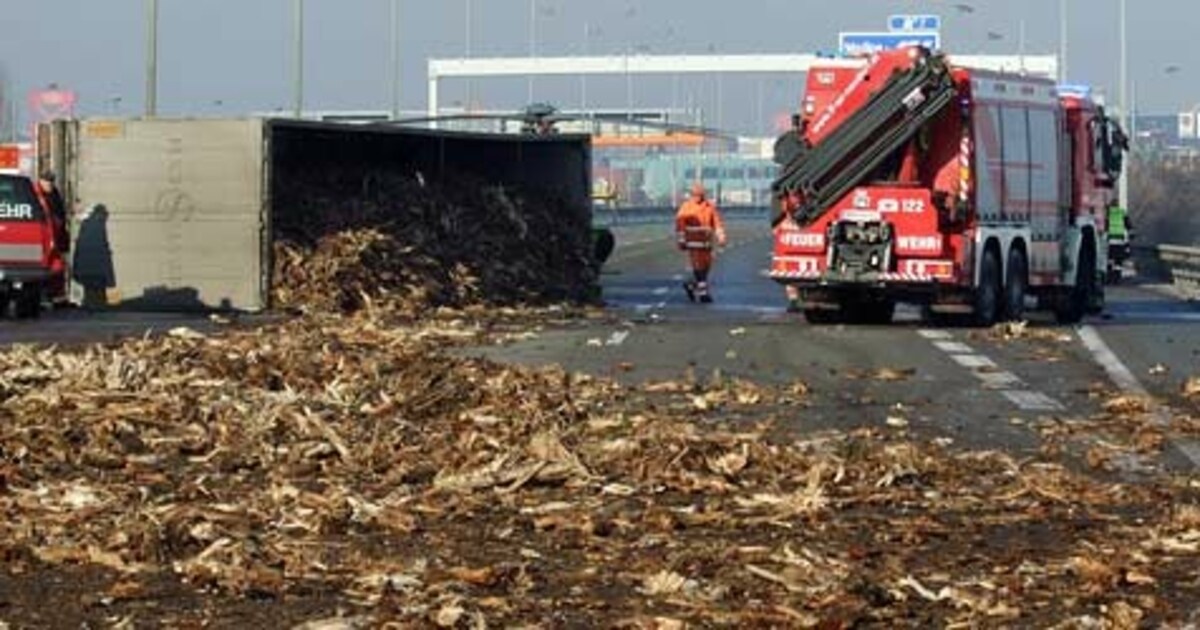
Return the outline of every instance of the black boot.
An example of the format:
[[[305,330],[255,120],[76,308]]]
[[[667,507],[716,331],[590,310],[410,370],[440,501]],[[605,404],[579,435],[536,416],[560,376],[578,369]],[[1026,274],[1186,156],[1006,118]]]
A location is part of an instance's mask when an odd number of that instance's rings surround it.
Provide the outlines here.
[[[685,291],[689,301],[694,303],[696,299],[695,285],[691,282],[684,282],[683,287]]]

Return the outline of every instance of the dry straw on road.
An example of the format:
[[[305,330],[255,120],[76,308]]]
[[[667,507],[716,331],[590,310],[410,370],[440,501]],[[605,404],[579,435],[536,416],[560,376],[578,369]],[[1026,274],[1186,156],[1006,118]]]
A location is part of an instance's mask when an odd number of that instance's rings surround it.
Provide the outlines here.
[[[553,369],[515,368],[446,354],[446,347],[540,321],[533,312],[500,320],[466,312],[431,318],[431,297],[464,290],[445,267],[408,265],[414,259],[443,260],[390,229],[323,235],[314,249],[282,249],[283,295],[307,306],[308,314],[275,326],[205,336],[182,330],[167,336],[75,350],[18,347],[0,356],[0,622],[24,626],[175,626],[349,628],[381,626],[446,628],[605,626],[636,628],[926,626],[1133,627],[1146,623],[1184,624],[1200,599],[1200,534],[1195,477],[1158,471],[1136,480],[1098,476],[1054,455],[1021,460],[1000,452],[955,450],[946,439],[927,441],[893,429],[803,433],[808,387],[771,387],[724,379],[628,386]],[[480,293],[455,294],[455,301],[489,297],[488,271],[466,263]],[[535,262],[518,257],[495,263],[533,270]]]

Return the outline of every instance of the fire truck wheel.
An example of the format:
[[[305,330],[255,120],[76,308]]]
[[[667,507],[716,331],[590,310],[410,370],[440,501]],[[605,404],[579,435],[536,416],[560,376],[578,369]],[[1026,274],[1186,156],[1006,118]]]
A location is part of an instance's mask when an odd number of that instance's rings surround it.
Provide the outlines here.
[[[13,297],[15,314],[18,319],[30,319],[39,317],[41,310],[41,288],[37,285],[30,284],[25,287]]]
[[[893,321],[896,308],[896,304],[893,300],[877,300],[865,301],[854,304],[854,322],[869,325],[887,325]]]
[[[1086,242],[1079,257],[1075,286],[1068,289],[1062,297],[1055,311],[1057,321],[1061,324],[1076,324],[1082,321],[1091,305],[1096,283],[1096,259],[1094,247],[1090,242]]]
[[[1006,273],[1004,315],[1006,321],[1020,321],[1024,319],[1025,313],[1025,298],[1028,288],[1028,266],[1025,253],[1019,249],[1013,248],[1008,257],[1008,263]]]
[[[977,327],[990,327],[994,325],[999,317],[1001,305],[1001,273],[999,259],[995,249],[989,248],[985,253],[982,260],[980,271],[980,282],[975,294],[973,322]]]
[[[843,312],[840,310],[834,310],[814,308],[806,308],[802,311],[807,322],[814,325],[829,325],[841,323],[843,320]]]

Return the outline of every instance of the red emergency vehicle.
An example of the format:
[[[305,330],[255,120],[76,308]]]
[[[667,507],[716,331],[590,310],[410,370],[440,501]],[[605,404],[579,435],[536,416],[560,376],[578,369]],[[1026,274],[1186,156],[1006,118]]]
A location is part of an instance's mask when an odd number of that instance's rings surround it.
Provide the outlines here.
[[[64,245],[57,242],[63,231],[45,197],[31,180],[23,176],[0,174],[0,303],[6,312],[10,308],[17,318],[38,317],[43,301],[61,298],[65,292],[65,261],[63,255]]]
[[[951,59],[918,47],[880,53],[862,65],[838,59],[809,71],[806,97],[793,129],[778,140],[776,154],[782,170],[773,188],[777,222],[771,275],[779,282],[799,288],[802,306],[810,322],[890,321],[897,301],[920,303],[935,320],[967,318],[979,325],[1024,318],[1027,297],[1065,322],[1075,322],[1103,305],[1102,274],[1106,267],[1105,208],[1114,197],[1123,159],[1121,130],[1085,92],[1065,92],[1048,79],[955,66]]]

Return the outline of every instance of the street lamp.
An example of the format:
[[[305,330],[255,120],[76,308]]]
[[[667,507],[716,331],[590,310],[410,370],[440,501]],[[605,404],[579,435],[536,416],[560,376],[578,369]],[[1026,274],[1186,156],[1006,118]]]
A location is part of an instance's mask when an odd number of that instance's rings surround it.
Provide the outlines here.
[[[393,121],[400,118],[401,54],[400,31],[400,0],[391,0],[390,12],[391,46],[391,112]]]
[[[302,118],[304,107],[304,0],[293,0],[294,38],[294,67],[293,104],[294,118]]]
[[[158,44],[158,0],[146,0],[145,6],[146,14],[146,42],[145,97],[145,117],[150,118],[155,117],[157,113],[157,77],[158,73],[157,66]]]
[[[473,29],[474,13],[472,0],[465,0],[464,21],[464,57],[469,60],[473,55]],[[466,99],[468,110],[475,99],[474,94],[474,80],[468,76],[466,88]]]
[[[536,60],[538,55],[537,38],[537,33],[538,19],[539,15],[549,18],[555,16],[556,13],[553,7],[542,7],[539,0],[530,0],[529,29],[530,38],[529,47],[529,57]],[[535,81],[533,72],[529,75],[528,90],[528,100],[531,105],[534,100],[534,85]]]
[[[584,27],[583,55],[586,59],[591,55],[590,43],[592,35],[601,35],[603,32],[600,28],[592,26],[589,22],[585,22]],[[587,72],[580,73],[581,83],[581,113],[586,113],[588,105],[588,93]]]
[[[1128,123],[1129,119],[1128,71],[1127,0],[1119,0],[1119,44],[1120,50],[1119,89],[1121,116],[1124,120],[1126,129],[1132,129]],[[1128,167],[1129,161],[1125,159],[1119,183],[1119,202],[1122,208],[1129,208],[1129,190]]]
[[[1068,0],[1060,0],[1060,27],[1059,42],[1060,46],[1059,57],[1059,81],[1065,84],[1068,80],[1068,55],[1069,49],[1068,45],[1069,35],[1069,17]]]

